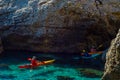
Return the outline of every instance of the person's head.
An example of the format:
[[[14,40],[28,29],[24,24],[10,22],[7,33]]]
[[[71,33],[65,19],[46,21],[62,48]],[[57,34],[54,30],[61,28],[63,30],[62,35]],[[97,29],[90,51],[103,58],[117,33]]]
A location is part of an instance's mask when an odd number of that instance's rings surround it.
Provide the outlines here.
[[[36,56],[33,56],[32,59],[36,59]]]
[[[83,50],[81,51],[85,52],[87,51]]]

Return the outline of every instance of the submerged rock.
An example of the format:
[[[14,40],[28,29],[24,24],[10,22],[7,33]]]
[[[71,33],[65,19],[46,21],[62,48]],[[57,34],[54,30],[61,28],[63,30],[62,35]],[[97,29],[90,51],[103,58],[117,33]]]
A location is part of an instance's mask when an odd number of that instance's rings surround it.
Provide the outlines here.
[[[4,49],[12,49],[37,51],[50,52],[69,52],[73,53],[74,52],[78,52],[82,49],[86,48],[90,48],[92,44],[93,45],[97,46],[101,44],[105,45],[106,48],[109,44],[110,40],[116,35],[116,30],[118,29],[119,21],[112,15],[108,15],[112,12],[120,12],[119,7],[113,6],[115,5],[119,5],[119,0],[108,0],[110,1],[103,0],[103,2],[98,2],[98,0],[94,1],[95,0],[26,0],[22,1],[18,0],[0,0],[0,34],[2,37],[3,41]],[[114,21],[114,24],[109,23]],[[116,16],[116,13],[113,14]]]
[[[102,77],[103,73],[104,72],[97,70],[93,69],[89,69],[85,68],[87,69],[77,69],[78,72],[80,72],[80,75],[86,77],[95,78],[97,78],[100,77],[98,78]]]
[[[57,76],[57,80],[73,80],[75,79],[68,76]]]
[[[120,80],[120,28],[119,31],[115,39],[113,39],[113,42],[112,40],[111,45],[108,51],[106,59],[105,68],[104,74],[102,78],[102,80]]]

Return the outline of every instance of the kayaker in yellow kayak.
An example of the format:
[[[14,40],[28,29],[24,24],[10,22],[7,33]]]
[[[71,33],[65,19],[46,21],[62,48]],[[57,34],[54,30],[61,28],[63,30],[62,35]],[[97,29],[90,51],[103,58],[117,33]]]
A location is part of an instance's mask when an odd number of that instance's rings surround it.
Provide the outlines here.
[[[47,65],[52,63],[56,60],[52,59],[52,60],[41,61],[37,60],[35,56],[31,57],[33,58],[28,58],[29,61],[31,61],[31,64],[27,64],[18,66],[20,68],[35,68],[41,66]]]
[[[39,64],[40,64],[40,61],[37,60],[36,57],[36,56],[31,57],[33,58],[28,58],[29,61],[31,61],[31,65],[33,66],[37,66],[39,62]],[[41,62],[42,65],[43,63],[44,65],[44,62]]]

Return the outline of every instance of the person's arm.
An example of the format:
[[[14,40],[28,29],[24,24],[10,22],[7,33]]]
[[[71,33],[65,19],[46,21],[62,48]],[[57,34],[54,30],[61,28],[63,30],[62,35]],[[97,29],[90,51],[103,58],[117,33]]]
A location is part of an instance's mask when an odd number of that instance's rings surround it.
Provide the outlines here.
[[[35,61],[38,63],[41,61],[37,60]]]
[[[28,58],[29,61],[33,60],[31,59],[33,58]]]

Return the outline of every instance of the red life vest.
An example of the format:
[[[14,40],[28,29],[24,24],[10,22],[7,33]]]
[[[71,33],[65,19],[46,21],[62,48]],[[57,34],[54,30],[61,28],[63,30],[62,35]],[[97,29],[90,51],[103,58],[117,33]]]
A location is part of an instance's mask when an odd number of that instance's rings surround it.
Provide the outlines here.
[[[95,53],[96,51],[97,50],[93,48],[89,51],[91,51],[91,53]]]
[[[38,65],[37,64],[37,60],[33,60],[35,59],[31,60],[31,64],[34,66]]]

